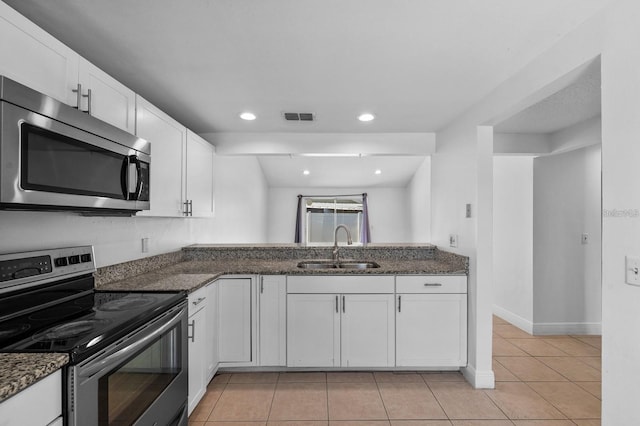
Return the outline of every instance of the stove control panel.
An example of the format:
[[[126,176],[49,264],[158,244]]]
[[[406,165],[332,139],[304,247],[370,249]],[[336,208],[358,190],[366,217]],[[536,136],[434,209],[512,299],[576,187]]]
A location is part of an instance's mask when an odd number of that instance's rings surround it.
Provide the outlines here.
[[[11,286],[70,276],[85,274],[95,272],[95,266],[92,246],[81,246],[19,253],[5,254],[0,254],[0,292],[5,288]]]

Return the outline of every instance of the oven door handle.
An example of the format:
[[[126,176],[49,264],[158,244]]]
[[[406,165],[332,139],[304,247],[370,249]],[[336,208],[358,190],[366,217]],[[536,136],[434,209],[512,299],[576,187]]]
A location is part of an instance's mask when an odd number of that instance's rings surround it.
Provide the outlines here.
[[[184,312],[184,307],[179,312],[172,317],[168,322],[142,338],[121,349],[99,361],[92,363],[86,367],[80,368],[79,373],[79,377],[89,377],[104,369],[108,369],[123,362],[139,349],[143,347],[182,321]]]

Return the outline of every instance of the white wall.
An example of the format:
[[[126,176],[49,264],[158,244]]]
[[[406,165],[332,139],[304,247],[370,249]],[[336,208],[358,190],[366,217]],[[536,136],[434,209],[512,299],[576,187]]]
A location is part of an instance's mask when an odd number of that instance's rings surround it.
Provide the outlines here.
[[[640,38],[640,3],[635,0],[620,0],[613,11],[608,15],[602,66],[602,135],[603,197],[603,233],[602,256],[603,310],[602,314],[603,338],[602,370],[603,426],[640,424],[640,413],[637,396],[640,392],[640,341],[637,337],[637,332],[640,328],[640,288],[625,284],[625,255],[640,256],[640,217],[634,213],[640,211],[640,168],[637,163],[640,156],[640,121],[637,116],[640,109],[640,51],[637,47],[637,42]],[[621,216],[608,216],[606,211],[631,209],[630,214]]]
[[[418,169],[407,187],[407,192],[409,211],[409,220],[410,230],[407,242],[431,242],[431,236],[431,157],[426,157]]]
[[[534,159],[533,226],[533,308],[534,332],[550,334],[599,333],[601,318],[601,157],[600,146],[593,146],[561,154],[541,157]],[[581,244],[581,233],[587,233],[590,240],[588,244]]]
[[[493,257],[493,294],[494,312],[501,317],[530,332],[532,331],[533,317],[533,157],[498,156],[494,158],[494,209],[493,220],[494,226]]]
[[[216,212],[215,218],[86,217],[71,213],[45,212],[24,212],[0,211],[0,253],[77,245],[95,245],[96,262],[99,267],[178,250],[182,247],[195,243],[236,242],[264,242],[266,238],[266,219],[263,211],[266,200],[266,184],[257,160],[249,158],[233,158],[215,156]],[[149,238],[149,253],[141,253],[141,238]]]
[[[367,193],[372,243],[408,242],[410,237],[409,213],[407,192],[405,188],[294,188],[270,187],[268,192],[267,211],[268,224],[267,241],[271,243],[293,243],[296,217],[297,195],[331,195]]]
[[[206,242],[217,243],[262,243],[267,242],[267,214],[266,207],[268,203],[267,197],[268,187],[258,160],[253,156],[224,156],[216,155],[214,165],[216,212],[212,238]]]

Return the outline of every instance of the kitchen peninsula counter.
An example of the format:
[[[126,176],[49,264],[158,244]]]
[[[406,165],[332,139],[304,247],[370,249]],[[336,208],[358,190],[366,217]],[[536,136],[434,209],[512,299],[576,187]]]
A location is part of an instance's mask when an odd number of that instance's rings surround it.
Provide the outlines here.
[[[224,275],[411,275],[466,275],[468,271],[468,258],[452,253],[439,250],[433,245],[416,244],[372,245],[365,247],[340,247],[341,260],[373,261],[379,264],[379,268],[361,269],[302,269],[297,266],[300,261],[316,259],[330,259],[332,247],[308,247],[284,244],[278,245],[263,245],[194,245],[182,249],[182,260],[157,269],[126,277],[122,277],[118,270],[118,265],[111,266],[98,271],[96,275],[96,289],[106,291],[182,291],[191,292]],[[143,259],[122,264],[121,268],[133,275],[136,270],[135,262],[150,262]]]
[[[26,388],[41,379],[59,370],[69,362],[69,358],[67,354],[59,353],[0,353],[0,402],[5,400]]]

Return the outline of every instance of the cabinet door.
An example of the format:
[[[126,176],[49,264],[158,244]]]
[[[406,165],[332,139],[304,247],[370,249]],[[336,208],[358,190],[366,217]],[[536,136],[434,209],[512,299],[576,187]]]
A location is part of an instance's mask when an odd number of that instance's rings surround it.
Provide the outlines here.
[[[252,326],[251,321],[252,317],[251,278],[226,278],[217,281],[219,294],[218,306],[219,312],[219,356],[220,362],[235,363],[252,361]]]
[[[206,385],[205,379],[206,369],[205,363],[206,349],[206,307],[204,306],[188,318],[188,325],[189,333],[188,337],[189,341],[188,355],[189,361],[188,374],[189,388],[188,393],[189,415],[191,413],[205,393]]]
[[[261,276],[259,286],[259,362],[259,366],[286,366],[286,276]]]
[[[186,128],[142,98],[137,95],[136,122],[136,135],[147,140],[151,143],[151,153],[152,161],[150,169],[150,183],[151,187],[150,200],[151,209],[138,213],[138,215],[149,216],[183,217],[183,191],[184,177],[183,173],[186,141]]]
[[[467,355],[467,294],[401,294],[397,296],[398,302],[398,311],[396,317],[396,365],[404,367],[458,367],[466,365]]]
[[[395,329],[394,296],[390,294],[352,294],[340,296],[342,300],[341,337],[341,367],[395,367]]]
[[[213,172],[213,163],[214,147],[209,143],[191,131],[187,130],[186,179],[186,200],[191,201],[191,212],[193,217],[212,217],[214,214],[214,202],[213,193],[214,189]]]
[[[0,425],[6,426],[17,425],[47,425],[57,419],[62,415],[63,398],[62,397],[62,376],[61,369],[46,377],[0,403]]]
[[[78,80],[78,65],[79,55],[4,3],[0,1],[0,58],[0,74],[12,79],[69,105],[76,106],[76,97],[72,90],[76,88]]]
[[[82,106],[82,110],[89,111],[91,115],[97,118],[131,133],[135,133],[135,111],[136,107],[135,93],[131,90],[97,67],[82,57],[79,61],[79,81],[82,86],[82,92],[86,95],[90,89],[92,91],[90,97],[83,97]]]
[[[330,294],[288,294],[287,299],[287,366],[292,367],[340,367],[340,329],[339,296]]]

